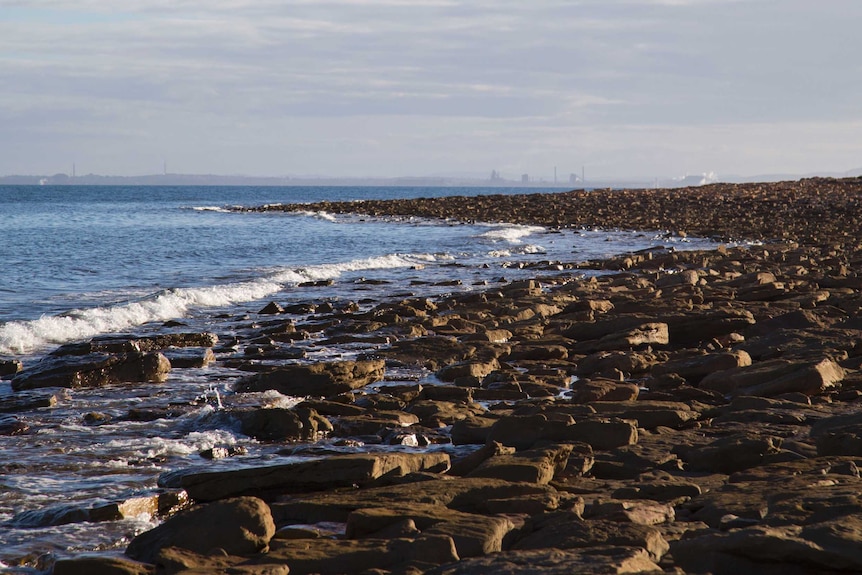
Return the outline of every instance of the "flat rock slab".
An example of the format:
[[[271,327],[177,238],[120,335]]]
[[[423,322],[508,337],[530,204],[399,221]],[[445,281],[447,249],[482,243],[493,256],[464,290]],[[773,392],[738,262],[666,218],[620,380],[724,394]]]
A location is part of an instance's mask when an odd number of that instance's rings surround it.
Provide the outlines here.
[[[378,507],[354,511],[348,516],[346,532],[347,538],[354,539],[373,537],[377,533],[409,520],[423,533],[429,535],[445,535],[451,537],[454,542],[459,557],[472,557],[502,551],[504,540],[516,527],[512,520],[503,516],[489,516],[462,512],[437,505],[425,505],[419,504],[408,506]]]
[[[478,558],[467,559],[428,571],[426,575],[571,575],[608,575],[662,573],[661,568],[652,560],[644,549],[632,547],[616,547],[596,546],[591,548],[575,550],[545,549],[509,551]]]
[[[274,564],[283,564],[289,567],[291,575],[341,575],[345,573],[359,573],[376,569],[390,570],[416,563],[427,567],[453,562],[459,559],[451,537],[427,535],[414,538],[345,540],[325,539],[273,540],[268,553],[256,561],[259,565]]]
[[[18,373],[10,382],[15,391],[48,387],[80,388],[97,387],[126,382],[162,382],[166,380],[171,367],[169,360],[160,353],[129,352],[111,355],[96,353],[78,356],[47,357],[33,366]]]
[[[518,502],[527,497],[544,498],[546,509],[552,509],[559,496],[557,490],[549,486],[526,483],[515,483],[497,479],[475,478],[456,478],[427,481],[417,484],[407,484],[328,493],[317,493],[295,496],[290,499],[271,503],[273,514],[279,524],[296,523],[311,524],[330,521],[346,522],[351,512],[372,507],[390,508],[397,506],[424,505],[436,505],[469,513],[494,514],[516,506]]]
[[[228,471],[196,472],[172,476],[170,483],[186,490],[194,501],[213,501],[241,495],[254,495],[265,496],[321,490],[367,484],[385,476],[400,476],[419,471],[443,472],[449,469],[449,455],[440,453],[385,453],[381,454],[368,454],[346,455],[288,464],[244,468]]]

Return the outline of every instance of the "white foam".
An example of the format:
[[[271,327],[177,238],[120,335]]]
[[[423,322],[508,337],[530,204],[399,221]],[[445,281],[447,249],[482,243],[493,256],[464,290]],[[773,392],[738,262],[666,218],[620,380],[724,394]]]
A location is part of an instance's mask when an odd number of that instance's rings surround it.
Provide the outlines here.
[[[336,216],[328,212],[324,211],[298,211],[297,214],[312,217],[318,219],[332,222],[336,222],[337,220]]]
[[[298,269],[280,269],[254,281],[190,288],[177,288],[163,291],[137,301],[116,305],[74,310],[60,316],[45,316],[31,321],[13,321],[0,325],[0,354],[22,354],[31,353],[48,346],[92,337],[99,334],[123,331],[142,324],[185,317],[194,309],[226,306],[263,299],[282,290],[291,284],[337,278],[346,272],[374,269],[387,269],[415,266],[417,262],[429,262],[432,258],[426,254],[414,255],[391,254],[384,256],[331,264],[324,264]]]
[[[196,206],[191,208],[196,211],[209,211],[223,213],[230,213],[235,210],[219,206]]]
[[[543,232],[544,228],[535,226],[513,225],[508,225],[504,226],[495,226],[491,229],[479,235],[480,238],[496,242],[501,241],[516,244],[521,243],[522,239],[532,234],[536,233]]]

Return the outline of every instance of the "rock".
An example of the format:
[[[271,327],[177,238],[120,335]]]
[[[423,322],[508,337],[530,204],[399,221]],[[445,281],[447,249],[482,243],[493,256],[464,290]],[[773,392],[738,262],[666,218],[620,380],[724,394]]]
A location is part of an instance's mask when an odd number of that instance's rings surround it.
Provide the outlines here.
[[[366,485],[382,477],[402,476],[419,471],[445,472],[449,467],[449,456],[441,453],[379,453],[336,456],[296,463],[243,468],[224,471],[190,471],[160,478],[160,484],[165,487],[180,487],[186,490],[191,498],[197,501],[212,501],[240,495],[255,495],[266,496],[347,487],[354,485]]]
[[[760,465],[765,462],[766,455],[778,454],[781,443],[781,438],[768,436],[762,437],[751,435],[739,434],[718,439],[703,447],[679,446],[676,450],[691,470],[728,474]]]
[[[645,500],[639,501],[611,500],[601,500],[595,502],[585,510],[584,517],[588,519],[605,519],[614,521],[627,522],[643,525],[654,525],[673,522],[675,518],[674,508],[671,504]]]
[[[330,397],[353,390],[383,379],[385,367],[383,360],[325,362],[309,364],[297,364],[276,368],[271,371],[256,374],[240,379],[235,386],[237,392],[257,392],[273,389],[285,395],[300,397],[308,396],[321,397]]]
[[[423,505],[444,506],[461,512],[482,514],[509,513],[508,509],[516,508],[517,502],[528,499],[541,503],[545,511],[555,509],[561,500],[560,494],[551,486],[526,483],[514,483],[495,479],[475,478],[452,478],[422,482],[418,484],[403,484],[320,493],[297,495],[288,500],[272,503],[273,514],[279,524],[295,523],[308,524],[323,522],[345,522],[352,511],[374,507],[390,508]]]
[[[126,555],[137,560],[152,563],[163,548],[176,547],[204,554],[215,548],[220,548],[229,554],[248,555],[258,553],[267,547],[275,532],[275,526],[268,506],[261,500],[251,497],[241,497],[199,506],[172,517],[157,527],[134,538],[126,549]]]
[[[84,555],[56,561],[51,571],[52,575],[153,575],[157,572],[155,565],[140,562],[120,557],[112,556]]]
[[[276,302],[270,302],[260,310],[259,309],[258,314],[265,315],[274,315],[281,314],[285,313],[285,309],[281,305]]]
[[[146,353],[167,349],[172,347],[176,348],[195,347],[210,348],[215,346],[218,342],[218,338],[214,333],[203,332],[199,333],[173,333],[144,336],[129,334],[111,334],[97,337],[87,342],[67,344],[59,347],[50,354],[53,356],[103,354]]]
[[[406,507],[379,507],[352,511],[347,520],[346,535],[350,540],[371,537],[389,527],[406,519],[412,520],[416,527],[425,535],[448,536],[453,539],[458,557],[472,557],[502,551],[504,539],[516,528],[512,521],[503,516],[493,517],[451,510],[446,507],[420,504]]]
[[[778,359],[763,362],[747,367],[737,368],[711,374],[700,382],[699,387],[733,395],[750,395],[772,397],[783,394],[797,392],[809,395],[817,395],[829,389],[835,388],[845,377],[845,370],[832,360],[826,359],[816,362],[799,362],[783,359]]]
[[[229,555],[222,551],[217,551],[206,555],[175,547],[166,547],[161,550],[155,560],[158,575],[164,575],[174,574],[181,575],[204,575],[220,573],[235,575],[288,575],[290,570],[288,565],[271,563],[257,564],[255,557],[248,558]]]
[[[535,531],[515,543],[512,548],[517,550],[550,548],[565,549],[580,549],[607,545],[644,548],[648,553],[653,561],[659,560],[669,549],[669,544],[663,537],[659,529],[651,526],[604,520],[583,520],[569,512],[557,512],[541,518],[538,522]]]
[[[0,398],[0,413],[22,412],[42,408],[52,408],[62,401],[69,399],[70,395],[68,390],[61,388],[56,390],[46,389],[42,389],[34,391],[20,391],[13,395],[5,395]]]
[[[569,455],[573,449],[568,445],[558,445],[551,447],[541,447],[509,454],[496,454],[484,461],[466,475],[470,477],[478,477],[495,478],[515,482],[528,482],[542,484],[548,484],[556,474],[565,470]]]
[[[548,549],[536,549],[516,551],[507,551],[477,558],[466,559],[428,571],[426,575],[484,575],[488,574],[503,575],[536,574],[549,575],[570,575],[574,573],[581,575],[600,575],[634,573],[662,573],[661,568],[652,560],[644,549],[625,547],[596,546],[591,548],[572,550]]]
[[[317,428],[312,428],[305,424],[299,414],[290,409],[278,408],[269,408],[267,409],[255,409],[236,411],[232,411],[230,415],[240,421],[240,432],[246,435],[263,441],[275,441],[309,439],[315,438]]]
[[[669,341],[668,325],[664,323],[653,322],[639,325],[633,328],[609,334],[597,340],[583,341],[572,346],[572,351],[576,353],[590,353],[602,351],[624,350],[646,345],[667,345]]]
[[[499,455],[511,455],[516,452],[515,448],[505,446],[500,443],[492,441],[466,456],[452,462],[451,468],[448,473],[455,476],[464,476],[472,471],[489,458]]]
[[[653,376],[660,376],[672,373],[678,374],[694,385],[710,374],[736,368],[743,368],[752,365],[752,360],[747,352],[740,350],[726,352],[698,355],[691,357],[655,365],[652,370]]]
[[[488,361],[470,361],[460,362],[446,366],[437,371],[436,375],[441,381],[450,382],[454,381],[459,378],[470,377],[481,379],[488,375],[500,367],[499,363],[495,358]]]
[[[811,525],[803,527],[793,525],[778,527],[755,526],[723,533],[711,533],[698,537],[678,540],[672,543],[671,550],[676,564],[691,573],[729,573],[750,572],[799,575],[829,572],[857,572],[862,570],[862,554],[860,547],[858,519],[848,518],[842,521]]]
[[[215,355],[211,348],[173,348],[167,349],[162,352],[169,360],[173,368],[183,369],[188,368],[202,368],[216,361]]]
[[[634,400],[638,397],[640,390],[638,385],[631,383],[616,382],[606,379],[593,378],[588,380],[580,380],[573,383],[571,391],[565,394],[575,403],[582,404],[603,401],[615,401],[626,402]]]
[[[23,365],[20,360],[4,359],[0,359],[0,378],[4,379],[17,373],[23,369]]]
[[[401,568],[407,569],[414,564],[422,567],[419,572],[425,571],[429,567],[459,560],[453,541],[450,537],[424,535],[414,538],[339,540],[328,539],[272,540],[269,553],[258,561],[261,562],[289,565],[291,575],[340,575],[346,573],[370,573],[377,569],[396,572]],[[417,571],[402,571],[408,573]]]
[[[166,357],[160,353],[145,353],[134,352],[115,355],[92,354],[72,357],[48,357],[31,367],[17,374],[12,380],[12,387],[15,391],[48,387],[61,387],[70,388],[97,387],[126,382],[162,382],[166,380],[171,367]]]

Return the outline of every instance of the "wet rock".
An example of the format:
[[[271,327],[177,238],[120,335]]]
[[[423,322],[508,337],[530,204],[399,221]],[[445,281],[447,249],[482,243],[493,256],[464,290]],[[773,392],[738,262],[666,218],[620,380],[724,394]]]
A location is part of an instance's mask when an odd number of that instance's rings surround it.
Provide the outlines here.
[[[265,315],[274,315],[286,313],[284,309],[281,305],[276,302],[271,302],[258,311],[258,314]]]
[[[96,337],[87,342],[67,344],[59,347],[51,353],[52,356],[104,354],[144,353],[158,351],[173,347],[178,348],[193,347],[212,348],[218,343],[218,338],[215,334],[206,332],[199,333],[173,333],[142,336],[131,334],[113,334]]]
[[[5,395],[0,398],[0,413],[11,413],[27,411],[35,409],[56,407],[61,401],[70,399],[69,391],[65,389],[49,390],[51,389],[42,389],[33,391],[20,391],[13,395]]]
[[[163,355],[168,358],[173,368],[183,369],[184,368],[202,368],[216,361],[216,357],[211,348],[176,348],[172,349],[167,349],[163,351]]]
[[[331,431],[332,427],[326,419],[321,417],[313,409],[300,409],[269,408],[261,409],[234,410],[230,412],[230,416],[239,420],[241,433],[265,441],[298,440],[302,439],[311,440],[317,438],[319,432]]]
[[[383,359],[358,361],[323,362],[310,364],[298,364],[279,367],[267,372],[258,373],[241,379],[236,383],[236,391],[247,392],[274,390],[285,395],[301,397],[307,396],[322,397],[330,397],[353,390],[383,379],[385,367]]]
[[[7,379],[23,369],[23,365],[20,360],[0,359],[0,378]]]
[[[136,352],[113,355],[93,354],[68,357],[48,357],[31,367],[21,372],[12,379],[12,386],[15,391],[48,387],[63,387],[70,388],[97,387],[126,382],[162,382],[166,380],[171,367],[170,363],[162,353],[140,353]]]
[[[152,530],[143,533],[134,538],[126,549],[126,555],[139,561],[153,562],[164,547],[176,547],[200,553],[206,553],[215,548],[220,548],[229,554],[246,555],[258,553],[267,547],[275,532],[275,528],[269,508],[263,501],[250,497],[242,497],[199,506],[171,518]]]
[[[225,471],[191,471],[164,477],[159,482],[165,487],[180,487],[186,490],[191,498],[197,501],[212,501],[240,495],[257,495],[267,497],[276,494],[297,493],[358,485],[366,485],[382,477],[402,476],[419,471],[430,471],[443,472],[449,469],[449,456],[441,453],[383,453],[338,456],[296,463],[243,468]]]

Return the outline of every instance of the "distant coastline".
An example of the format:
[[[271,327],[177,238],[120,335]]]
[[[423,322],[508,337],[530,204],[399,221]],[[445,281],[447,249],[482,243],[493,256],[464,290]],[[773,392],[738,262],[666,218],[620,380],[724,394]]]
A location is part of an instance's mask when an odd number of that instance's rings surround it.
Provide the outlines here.
[[[714,174],[699,174],[673,178],[669,177],[649,178],[588,178],[584,182],[578,174],[559,180],[523,176],[518,179],[505,179],[495,174],[491,179],[472,176],[363,177],[301,176],[263,176],[171,173],[131,176],[122,176],[91,174],[71,176],[65,173],[49,175],[14,175],[0,176],[0,185],[103,186],[275,186],[283,187],[314,186],[405,187],[476,187],[558,189],[562,190],[608,188],[623,189],[672,188],[690,187],[713,183],[745,183],[785,181],[814,177],[859,177],[862,173],[862,168],[845,172],[825,172],[805,174],[763,174],[755,176],[718,176]]]

